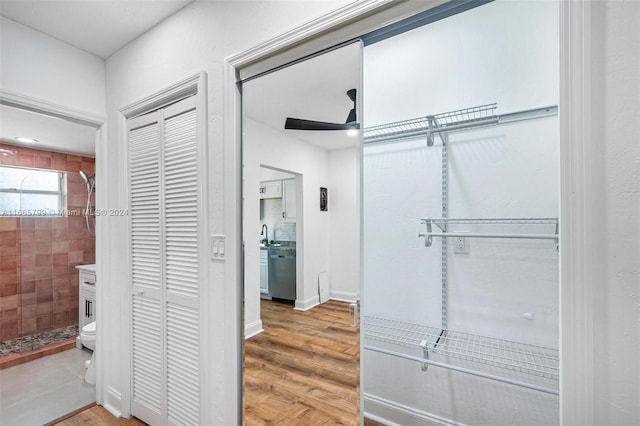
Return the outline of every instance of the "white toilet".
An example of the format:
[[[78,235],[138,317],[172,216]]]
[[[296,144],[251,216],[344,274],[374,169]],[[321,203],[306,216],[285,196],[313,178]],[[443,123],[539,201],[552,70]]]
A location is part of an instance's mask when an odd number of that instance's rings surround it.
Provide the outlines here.
[[[82,345],[93,351],[92,356],[90,360],[85,362],[85,366],[87,370],[85,377],[85,381],[90,384],[95,384],[95,353],[96,331],[96,322],[94,321],[84,326],[80,334],[80,338]]]

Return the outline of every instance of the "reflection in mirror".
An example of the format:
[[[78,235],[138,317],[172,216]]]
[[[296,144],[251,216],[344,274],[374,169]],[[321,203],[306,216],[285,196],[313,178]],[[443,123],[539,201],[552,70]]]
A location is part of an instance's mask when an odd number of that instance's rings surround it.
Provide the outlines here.
[[[360,289],[360,212],[359,196],[360,174],[360,135],[347,135],[348,127],[339,125],[339,130],[315,130],[285,129],[286,117],[330,123],[343,123],[359,113],[350,114],[355,102],[346,93],[360,86],[360,44],[356,43],[260,77],[243,84],[243,186],[244,304],[244,420],[248,424],[297,420],[306,424],[329,420],[336,423],[357,424],[359,416],[359,328],[355,325],[353,303],[358,302]],[[331,193],[331,209],[321,212],[318,199],[321,187]]]

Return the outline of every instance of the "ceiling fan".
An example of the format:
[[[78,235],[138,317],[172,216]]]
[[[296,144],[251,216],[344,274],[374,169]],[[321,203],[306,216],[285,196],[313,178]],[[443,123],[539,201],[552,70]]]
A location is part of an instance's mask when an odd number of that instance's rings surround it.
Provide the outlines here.
[[[286,117],[285,129],[296,130],[342,130],[359,129],[360,125],[356,120],[356,88],[347,91],[346,94],[353,102],[353,107],[349,113],[345,123],[336,123],[317,121],[296,118]]]

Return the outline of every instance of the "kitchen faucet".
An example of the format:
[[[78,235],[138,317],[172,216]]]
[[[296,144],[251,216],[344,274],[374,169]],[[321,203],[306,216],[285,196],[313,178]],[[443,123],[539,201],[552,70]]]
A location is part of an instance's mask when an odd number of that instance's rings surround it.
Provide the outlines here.
[[[264,237],[261,241],[261,243],[268,244],[268,228],[266,224],[263,224],[261,230],[261,234],[259,235],[264,235]]]

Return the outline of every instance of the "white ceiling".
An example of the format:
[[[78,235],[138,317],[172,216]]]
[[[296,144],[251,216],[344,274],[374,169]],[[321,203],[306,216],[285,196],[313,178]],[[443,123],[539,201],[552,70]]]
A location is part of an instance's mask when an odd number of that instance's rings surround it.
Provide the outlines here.
[[[22,0],[1,0],[0,5],[0,15],[49,35],[104,59],[109,57],[118,50],[194,0]]]
[[[329,150],[333,150],[358,146],[360,140],[356,137],[348,136],[345,131],[310,131],[284,130],[284,124],[287,117],[339,123],[344,123],[353,104],[346,94],[349,89],[360,87],[360,43],[352,44],[307,60],[247,82],[243,88],[243,106],[245,116],[290,136]],[[357,101],[359,106],[361,94],[357,93]]]
[[[246,116],[303,141],[331,150],[358,145],[358,138],[346,136],[346,131],[302,131],[284,130],[285,117],[344,123],[353,104],[345,93],[348,89],[360,87],[360,45],[355,44],[330,52],[253,80],[245,85],[245,112]],[[0,0],[0,12],[3,16],[68,43],[104,59],[194,0]],[[9,143],[23,145],[15,140],[15,136],[28,136],[40,142],[32,148],[43,148],[94,156],[94,130],[80,125],[6,107],[1,107],[0,138]]]

